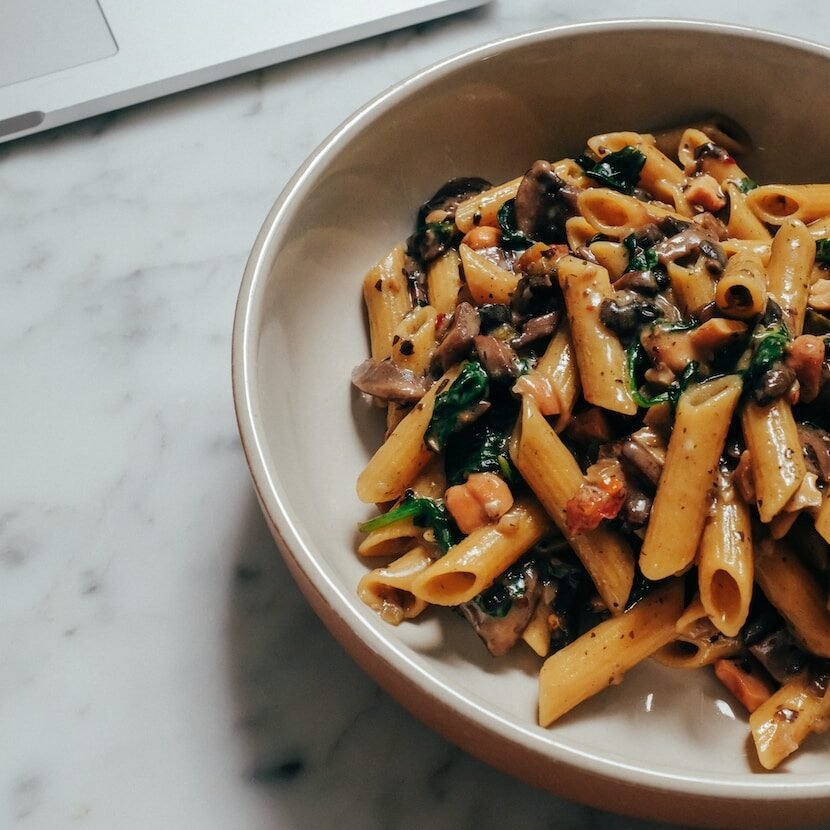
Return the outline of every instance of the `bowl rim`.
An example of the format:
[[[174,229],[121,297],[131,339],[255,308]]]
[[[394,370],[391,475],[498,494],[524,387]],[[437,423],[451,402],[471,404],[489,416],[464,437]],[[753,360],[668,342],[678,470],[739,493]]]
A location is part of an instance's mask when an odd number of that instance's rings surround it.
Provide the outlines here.
[[[233,321],[231,367],[234,406],[240,437],[260,505],[294,576],[305,578],[324,601],[336,621],[323,617],[335,637],[348,647],[337,622],[348,628],[384,663],[421,691],[501,740],[580,771],[638,787],[671,794],[764,803],[830,798],[830,774],[815,773],[799,774],[799,780],[756,773],[718,774],[665,772],[565,745],[551,735],[544,737],[520,722],[469,699],[410,658],[393,635],[357,612],[356,599],[346,595],[306,543],[290,515],[284,486],[266,461],[263,420],[257,396],[256,355],[260,324],[257,314],[268,279],[272,255],[279,251],[284,220],[294,214],[316,175],[353,136],[400,101],[455,70],[522,45],[565,38],[575,34],[606,31],[659,30],[727,35],[786,46],[830,60],[830,47],[798,37],[742,25],[649,17],[601,20],[541,28],[492,40],[442,59],[389,86],[350,115],[315,148],[284,187],[266,217],[252,247],[241,282]]]

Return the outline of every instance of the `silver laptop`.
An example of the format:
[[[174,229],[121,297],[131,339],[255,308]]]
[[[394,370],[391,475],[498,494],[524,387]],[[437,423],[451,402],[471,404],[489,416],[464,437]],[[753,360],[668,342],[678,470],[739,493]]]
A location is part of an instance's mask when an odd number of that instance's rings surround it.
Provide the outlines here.
[[[0,142],[9,140],[111,110],[352,41],[481,5],[488,0],[99,0],[0,0]]]

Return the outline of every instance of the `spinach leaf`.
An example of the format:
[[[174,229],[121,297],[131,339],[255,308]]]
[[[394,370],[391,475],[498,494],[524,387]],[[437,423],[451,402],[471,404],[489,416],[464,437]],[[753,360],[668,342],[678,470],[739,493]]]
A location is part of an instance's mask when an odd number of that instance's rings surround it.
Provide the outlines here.
[[[737,183],[737,185],[740,191],[745,194],[754,189],[758,187],[757,183],[749,177],[745,177]]]
[[[499,209],[497,213],[497,218],[502,234],[502,247],[510,249],[519,250],[528,248],[533,244],[533,240],[527,237],[517,226],[515,212],[515,199],[509,199]]]
[[[416,526],[429,528],[433,531],[436,543],[444,554],[458,541],[460,535],[443,502],[444,501],[415,496],[414,491],[408,490],[401,502],[386,513],[359,525],[359,531],[366,533],[411,518]]]
[[[817,240],[816,249],[815,261],[819,263],[830,264],[830,238]]]
[[[513,473],[507,450],[508,440],[516,414],[514,406],[495,406],[488,413],[469,426],[452,435],[446,444],[445,469],[448,484],[453,485],[463,483],[469,474],[477,472],[492,472],[500,474],[508,483],[513,479]]]
[[[586,156],[582,156],[575,160],[583,167],[587,176],[610,188],[621,192],[630,194],[639,181],[640,173],[646,161],[645,155],[635,147],[627,146],[618,151],[611,153],[598,162],[594,163]]]
[[[506,570],[502,575],[492,586],[474,598],[473,602],[483,611],[490,616],[501,618],[508,614],[514,601],[519,599],[527,593],[527,581],[525,569],[525,563],[519,563]]]
[[[658,259],[656,251],[652,248],[643,248],[638,243],[636,235],[632,233],[623,240],[623,243],[628,252],[629,261],[627,271],[648,271],[656,267],[658,263]]]
[[[744,388],[754,388],[766,372],[770,370],[774,364],[781,360],[791,339],[787,326],[782,321],[767,327],[758,327],[753,334],[754,348],[750,362],[744,373]]]
[[[648,363],[645,351],[641,344],[635,339],[628,347],[626,351],[626,375],[628,388],[631,395],[638,407],[647,408],[663,403],[670,403],[675,408],[682,394],[696,375],[699,365],[698,361],[690,361],[679,376],[666,390],[652,397],[647,397],[641,393],[639,379],[643,365]]]
[[[477,361],[470,361],[462,368],[461,372],[448,389],[440,393],[436,398],[432,416],[424,435],[424,441],[431,450],[439,452],[445,447],[449,436],[459,428],[459,417],[470,408],[487,397],[489,392],[488,376],[482,366]]]

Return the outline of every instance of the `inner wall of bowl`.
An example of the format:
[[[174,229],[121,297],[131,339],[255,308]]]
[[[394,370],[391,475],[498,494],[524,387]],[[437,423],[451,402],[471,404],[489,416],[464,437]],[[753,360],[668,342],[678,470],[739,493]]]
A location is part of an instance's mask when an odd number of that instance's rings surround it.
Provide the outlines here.
[[[395,629],[377,621],[354,597],[355,585],[369,565],[355,555],[356,523],[375,512],[357,501],[353,481],[382,437],[383,419],[349,389],[349,372],[369,351],[359,290],[363,273],[410,232],[416,207],[448,177],[481,174],[494,182],[520,175],[536,157],[553,159],[581,151],[588,136],[608,130],[649,130],[713,112],[724,112],[744,124],[759,147],[745,167],[759,181],[827,181],[830,173],[830,131],[816,131],[816,111],[830,82],[830,60],[780,43],[764,43],[744,36],[658,29],[588,32],[520,41],[498,55],[485,53],[471,63],[411,83],[404,96],[376,106],[317,162],[273,233],[264,258],[272,258],[266,281],[260,282],[255,394],[263,443],[275,489],[300,539],[357,613],[377,625],[385,638],[404,648],[409,658],[468,698],[534,729],[538,660],[521,650],[506,660],[491,659],[470,629],[450,612],[432,613]],[[705,671],[690,675],[647,664],[550,730],[538,730],[556,754],[567,748],[614,758],[622,764],[680,774],[745,778],[751,772],[746,720]],[[825,773],[829,738],[816,739],[788,766],[790,772]]]

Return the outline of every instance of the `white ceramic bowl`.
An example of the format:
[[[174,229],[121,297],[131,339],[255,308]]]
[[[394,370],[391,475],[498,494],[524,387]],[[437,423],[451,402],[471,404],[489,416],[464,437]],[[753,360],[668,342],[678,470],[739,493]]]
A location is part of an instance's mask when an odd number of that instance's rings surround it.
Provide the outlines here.
[[[530,33],[474,49],[428,69],[394,87],[357,112],[317,149],[280,196],[256,240],[242,283],[234,329],[233,382],[240,432],[261,504],[288,565],[315,610],[362,667],[412,712],[467,750],[506,771],[565,796],[611,810],[684,823],[756,827],[804,823],[830,817],[830,741],[816,737],[778,773],[764,773],[753,763],[746,719],[706,672],[685,673],[647,664],[548,730],[535,724],[537,660],[519,650],[510,659],[491,659],[473,633],[452,614],[436,613],[396,628],[384,624],[356,598],[355,585],[367,566],[355,556],[356,523],[371,513],[355,497],[354,480],[380,439],[383,426],[350,389],[349,372],[368,352],[359,285],[364,272],[410,231],[416,207],[448,177],[479,174],[494,182],[517,176],[536,158],[552,158],[580,151],[587,136],[609,130],[658,128],[716,111],[730,115],[748,128],[759,149],[746,165],[758,181],[830,181],[830,127],[822,112],[830,82],[830,49],[748,29],[693,23],[631,21],[574,26]]]

